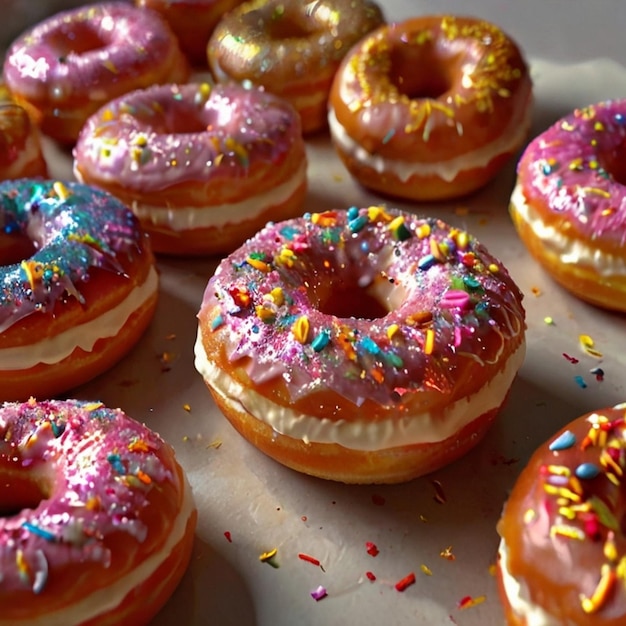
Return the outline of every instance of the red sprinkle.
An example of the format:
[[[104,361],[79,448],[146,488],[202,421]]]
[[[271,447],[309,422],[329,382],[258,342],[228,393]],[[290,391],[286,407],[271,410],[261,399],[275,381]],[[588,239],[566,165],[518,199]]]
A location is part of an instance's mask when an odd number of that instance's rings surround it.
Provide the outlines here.
[[[225,531],[224,534],[225,537],[229,543],[232,543],[232,537],[230,531]]]
[[[304,561],[305,561],[317,566],[320,566],[320,561],[316,558],[304,553],[299,553],[297,557]]]
[[[411,573],[406,576],[400,580],[395,584],[395,589],[401,592],[405,591],[408,587],[414,584],[416,580],[415,575],[412,571]]]
[[[579,359],[575,357],[571,356],[566,353],[562,353],[562,356],[571,363],[573,364],[577,364],[579,363]]]
[[[370,581],[374,581],[376,580],[376,576],[371,571],[367,571],[365,575]]]
[[[379,551],[376,545],[372,542],[366,542],[366,547],[367,553],[373,557],[377,556],[379,553]]]
[[[379,506],[383,506],[386,502],[384,497],[380,495],[375,494],[373,495],[372,496],[372,500],[373,504]]]

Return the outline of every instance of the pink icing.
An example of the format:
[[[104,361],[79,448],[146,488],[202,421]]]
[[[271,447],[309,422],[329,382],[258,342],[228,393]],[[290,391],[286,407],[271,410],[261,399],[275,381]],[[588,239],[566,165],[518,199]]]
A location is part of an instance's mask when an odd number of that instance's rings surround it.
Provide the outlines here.
[[[598,246],[605,242],[620,246],[626,244],[626,178],[623,163],[626,156],[626,99],[600,103],[577,110],[557,122],[529,144],[520,161],[518,168],[523,193],[527,200],[535,206],[547,205],[547,220],[554,224],[569,224],[570,232],[591,240]]]
[[[111,554],[106,538],[115,533],[126,533],[139,542],[146,540],[147,528],[140,518],[148,503],[148,492],[167,482],[178,483],[176,471],[165,465],[160,452],[165,444],[159,436],[118,410],[110,410],[100,403],[74,400],[37,402],[32,400],[26,404],[6,403],[0,407],[0,474],[3,467],[14,473],[40,472],[46,475],[50,493],[35,506],[6,517],[0,517],[0,570],[3,591],[30,589],[36,594],[44,590],[50,576],[60,567],[87,562],[100,563],[105,569],[109,565]]]
[[[136,8],[121,1],[93,5],[62,12],[42,22],[26,32],[11,45],[5,59],[4,77],[10,89],[19,92],[27,99],[48,102],[88,99],[105,102],[103,91],[108,85],[115,95],[129,89],[122,86],[150,75],[154,69],[169,65],[175,40],[171,32],[157,13]]]
[[[168,85],[136,91],[110,102],[88,120],[81,133],[74,151],[76,175],[117,184],[127,189],[154,191],[187,181],[206,182],[209,186],[225,179],[232,182],[245,178],[250,168],[261,166],[267,168],[280,165],[302,141],[299,117],[288,103],[258,88],[234,84],[211,86],[206,84]]]
[[[352,208],[347,211],[332,211],[269,225],[220,264],[206,287],[201,311],[211,310],[211,326],[202,332],[221,333],[229,359],[234,363],[247,356],[250,360],[248,372],[254,382],[283,377],[293,400],[329,388],[359,406],[367,398],[385,406],[396,403],[403,394],[429,389],[446,394],[454,388],[455,368],[460,359],[470,358],[480,363],[496,363],[504,344],[524,333],[521,294],[504,268],[473,237],[436,219],[425,219],[380,207]],[[384,310],[380,315],[360,315],[359,300],[374,298]],[[343,307],[340,316],[333,314],[333,306],[350,300],[354,317]]]

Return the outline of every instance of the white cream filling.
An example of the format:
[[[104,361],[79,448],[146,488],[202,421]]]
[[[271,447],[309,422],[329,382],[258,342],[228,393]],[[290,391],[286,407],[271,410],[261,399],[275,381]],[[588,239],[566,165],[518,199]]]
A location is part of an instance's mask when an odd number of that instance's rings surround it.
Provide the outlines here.
[[[484,413],[501,405],[524,358],[525,344],[520,346],[495,377],[475,393],[451,405],[441,414],[423,413],[375,422],[352,422],[307,416],[275,403],[254,391],[244,387],[208,360],[199,331],[195,345],[195,366],[206,382],[222,399],[235,410],[248,413],[268,424],[274,431],[308,443],[334,443],[353,450],[371,451],[407,445],[442,441],[453,435],[466,425]]]
[[[255,218],[272,206],[277,206],[287,201],[306,180],[306,162],[304,162],[295,174],[284,183],[265,192],[260,194],[253,195],[239,202],[210,206],[205,208],[197,207],[159,207],[139,203],[135,201],[132,206],[132,210],[139,219],[144,223],[148,222],[156,226],[166,226],[173,231],[182,231],[196,228],[221,227],[227,224],[241,222]]]
[[[428,163],[424,162],[417,163],[405,160],[387,158],[370,153],[351,138],[336,117],[334,109],[330,108],[328,117],[330,132],[333,139],[343,152],[349,155],[355,160],[381,174],[391,172],[405,182],[413,176],[419,176],[423,177],[436,176],[447,182],[453,181],[459,173],[469,169],[484,167],[488,165],[493,159],[501,154],[514,151],[525,139],[530,123],[530,109],[522,123],[511,123],[498,139],[482,147],[446,161]]]
[[[40,363],[51,365],[60,362],[71,354],[76,348],[80,348],[86,352],[92,351],[95,344],[99,339],[116,336],[133,312],[140,308],[158,289],[158,276],[156,270],[152,267],[145,281],[125,298],[120,304],[93,320],[73,327],[55,336],[44,339],[25,346],[12,347],[0,350],[0,370],[6,371],[28,369]]]
[[[555,619],[549,614],[537,605],[530,602],[525,596],[527,595],[522,588],[522,585],[512,576],[508,570],[508,558],[506,546],[502,539],[499,548],[499,565],[503,586],[507,599],[513,610],[524,622],[528,626],[561,626],[561,621]]]
[[[591,247],[581,241],[573,239],[551,226],[545,224],[539,215],[526,201],[519,182],[511,195],[510,203],[517,215],[529,226],[536,238],[540,239],[544,246],[559,258],[562,263],[566,264],[583,265],[594,268],[597,273],[603,276],[626,276],[626,256],[616,256]]]
[[[81,624],[117,607],[130,591],[150,577],[171,553],[176,546],[184,537],[188,521],[195,508],[192,491],[186,476],[184,482],[184,495],[179,513],[173,524],[169,535],[162,549],[158,552],[152,554],[136,568],[113,584],[84,597],[74,604],[64,610],[46,614],[35,619],[19,621],[24,626],[65,626],[69,624]],[[0,625],[8,623],[0,618]]]

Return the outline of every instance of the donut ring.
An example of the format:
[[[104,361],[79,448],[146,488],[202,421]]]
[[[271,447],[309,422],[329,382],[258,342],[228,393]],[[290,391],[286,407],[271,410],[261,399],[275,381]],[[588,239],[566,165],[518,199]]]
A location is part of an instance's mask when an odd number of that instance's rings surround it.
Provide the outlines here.
[[[107,409],[101,403],[74,400],[37,402],[32,399],[28,403],[0,405],[0,506],[4,515],[0,519],[0,564],[2,571],[1,599],[3,608],[0,623],[14,625],[44,622],[49,625],[86,624],[145,624],[154,616],[175,588],[189,563],[196,522],[196,512],[189,484],[170,447],[160,437],[118,410]]]
[[[537,449],[517,480],[504,509],[498,528],[501,538],[498,565],[500,590],[509,626],[523,626],[534,624],[581,626],[603,625],[618,626],[626,621],[626,539],[624,525],[624,471],[626,467],[626,403],[586,414],[570,423]]]
[[[77,179],[106,189],[130,207],[150,234],[153,249],[158,252],[189,255],[229,252],[269,221],[290,217],[300,211],[306,191],[306,153],[298,116],[288,103],[260,89],[233,84],[227,85],[190,84],[162,86],[134,92],[109,103],[86,123],[74,151],[74,172]]]
[[[189,74],[188,65],[171,30],[157,13],[137,8],[122,2],[109,2],[65,11],[45,20],[23,34],[10,47],[4,60],[4,75],[7,85],[17,101],[31,111],[45,134],[63,143],[73,143],[86,119],[106,102],[134,89],[170,82],[184,82]]]
[[[6,87],[0,84],[0,180],[16,179],[26,177],[47,177],[47,166],[43,154],[38,130],[24,108],[13,102]]]
[[[137,222],[131,212],[108,194],[76,183],[24,179],[0,183],[0,225],[4,239],[14,243],[10,258],[3,245],[0,260],[0,400],[24,400],[33,395],[49,397],[83,383],[112,366],[136,343],[153,316],[157,299],[158,280],[147,238],[138,228]]]
[[[290,467],[316,476],[353,483],[399,482],[427,473],[462,455],[480,440],[502,405],[524,355],[524,315],[520,293],[504,268],[472,237],[435,219],[425,219],[380,207],[319,213],[267,226],[218,266],[206,289],[200,310],[195,364],[221,410],[241,434],[268,455]]]
[[[223,17],[214,30],[207,48],[209,66],[216,79],[222,82],[249,80],[288,100],[301,115],[303,133],[308,134],[327,127],[327,101],[332,80],[341,60],[354,43],[385,20],[380,9],[372,0],[320,0],[313,2],[285,2],[281,0],[252,0],[241,5]]]
[[[426,16],[380,27],[361,40],[344,59],[330,91],[329,124],[334,146],[350,173],[363,185],[381,193],[420,201],[446,199],[467,194],[485,185],[521,146],[526,138],[530,124],[531,81],[526,63],[517,45],[495,25],[474,18],[447,16]]]
[[[207,65],[207,45],[214,28],[226,13],[244,1],[242,0],[134,0],[137,6],[157,11],[169,25],[178,39],[181,49],[192,65],[200,67]]]
[[[532,255],[556,281],[579,298],[598,306],[626,312],[626,167],[626,100],[615,100],[581,108],[566,116],[530,142],[519,162],[517,183],[510,202],[510,212],[520,237]]]

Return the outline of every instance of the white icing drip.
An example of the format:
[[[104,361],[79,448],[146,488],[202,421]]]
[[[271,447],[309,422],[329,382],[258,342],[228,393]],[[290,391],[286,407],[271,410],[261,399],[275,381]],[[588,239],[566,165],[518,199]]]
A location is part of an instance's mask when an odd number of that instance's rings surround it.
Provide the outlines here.
[[[527,592],[517,580],[512,576],[508,570],[507,555],[507,550],[503,539],[499,548],[499,566],[503,585],[506,597],[513,610],[523,623],[527,626],[561,626],[562,622],[554,618],[537,605],[531,603],[527,597]]]
[[[277,432],[308,443],[336,443],[350,449],[367,451],[384,449],[405,445],[442,441],[451,436],[480,415],[501,405],[524,358],[526,344],[522,344],[493,379],[471,396],[457,401],[446,409],[443,415],[430,412],[376,422],[347,422],[307,416],[278,405],[254,391],[244,387],[209,361],[201,341],[200,329],[195,344],[195,367],[207,383],[225,402],[236,410],[248,413],[265,422]]]
[[[158,289],[158,276],[156,270],[152,267],[145,281],[117,306],[91,321],[78,325],[59,334],[33,343],[26,346],[13,347],[0,350],[0,370],[6,371],[28,369],[40,363],[51,365],[59,362],[66,358],[78,347],[89,353],[99,339],[116,336],[134,311],[139,309]]]
[[[187,523],[195,508],[191,487],[185,477],[183,484],[184,494],[178,516],[173,522],[169,534],[163,547],[160,551],[153,553],[136,568],[113,584],[78,600],[75,604],[71,605],[65,610],[49,613],[39,619],[25,620],[19,622],[25,626],[33,626],[40,624],[47,626],[67,626],[67,624],[81,624],[93,619],[102,614],[112,610],[120,604],[128,593],[151,576],[157,569],[170,555],[172,551],[183,538],[185,534]],[[9,622],[0,618],[0,626],[4,625],[9,626]]]
[[[219,227],[232,223],[239,223],[256,217],[272,206],[277,206],[287,201],[306,180],[306,163],[303,163],[296,173],[285,183],[261,194],[253,195],[239,202],[205,207],[176,207],[172,208],[151,206],[134,202],[131,209],[142,222],[148,222],[156,226],[165,226],[177,232],[197,228]]]
[[[606,277],[613,276],[626,276],[626,256],[616,256],[590,246],[579,240],[573,239],[551,226],[546,225],[536,211],[526,201],[519,183],[518,182],[511,196],[510,204],[517,214],[530,228],[534,234],[542,243],[548,249],[559,258],[562,263],[567,264],[582,265],[591,267],[599,274]]]
[[[390,172],[397,175],[404,183],[414,176],[437,176],[443,180],[449,182],[453,181],[459,173],[469,169],[487,166],[494,158],[502,154],[514,151],[525,139],[530,123],[530,110],[522,123],[512,122],[502,134],[499,139],[477,149],[446,161],[428,163],[386,158],[379,155],[372,155],[351,138],[337,119],[334,111],[331,107],[328,118],[330,131],[333,139],[343,152],[349,155],[358,162],[373,169],[380,174]]]

